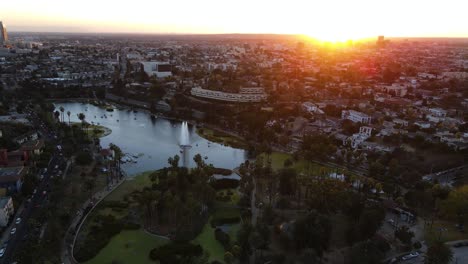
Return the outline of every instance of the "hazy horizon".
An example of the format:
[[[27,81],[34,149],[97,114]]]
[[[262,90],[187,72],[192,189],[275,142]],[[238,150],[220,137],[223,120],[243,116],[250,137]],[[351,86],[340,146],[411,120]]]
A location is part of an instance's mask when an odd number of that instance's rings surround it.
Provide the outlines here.
[[[145,0],[135,0],[131,2],[119,3],[107,1],[98,1],[84,0],[79,2],[71,1],[46,0],[42,1],[24,0],[20,6],[12,1],[3,3],[0,12],[0,20],[5,23],[9,32],[106,33],[169,34],[202,34],[282,34],[305,35],[322,40],[333,41],[353,40],[383,35],[391,37],[425,37],[468,38],[468,32],[464,11],[468,5],[461,0],[448,0],[441,5],[439,1],[432,0],[426,1],[418,0],[410,1],[398,0],[390,2],[386,1],[358,0],[351,1],[339,0],[313,2],[293,0],[287,2],[259,0],[255,1],[241,0],[234,3],[223,3],[211,0],[190,1],[182,0],[156,2]]]

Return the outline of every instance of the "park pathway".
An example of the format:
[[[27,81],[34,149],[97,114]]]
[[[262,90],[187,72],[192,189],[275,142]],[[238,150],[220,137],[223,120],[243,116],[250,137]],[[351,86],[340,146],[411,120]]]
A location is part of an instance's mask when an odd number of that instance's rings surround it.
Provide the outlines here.
[[[76,261],[73,256],[73,252],[77,237],[83,224],[86,220],[86,219],[97,205],[106,197],[116,189],[124,182],[126,181],[126,177],[124,175],[117,183],[111,186],[107,186],[102,190],[96,193],[84,203],[72,221],[65,235],[64,239],[62,243],[61,257],[63,264],[77,264],[80,263]],[[91,207],[89,210],[85,211],[90,205]]]

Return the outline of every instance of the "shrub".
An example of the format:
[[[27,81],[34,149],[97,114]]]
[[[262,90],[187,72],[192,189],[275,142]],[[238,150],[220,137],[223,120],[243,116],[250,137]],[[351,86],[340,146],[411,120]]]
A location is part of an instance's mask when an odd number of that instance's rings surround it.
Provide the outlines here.
[[[239,180],[233,179],[221,179],[217,180],[214,180],[210,182],[211,186],[216,190],[227,189],[237,188],[239,185]]]
[[[99,252],[103,248],[107,245],[111,238],[121,232],[124,226],[123,222],[116,220],[114,216],[99,215],[94,219],[102,224],[97,229],[96,226],[92,226],[93,234],[86,237],[82,247],[77,250],[75,254],[75,257],[78,262],[84,262],[89,260],[95,257]]]

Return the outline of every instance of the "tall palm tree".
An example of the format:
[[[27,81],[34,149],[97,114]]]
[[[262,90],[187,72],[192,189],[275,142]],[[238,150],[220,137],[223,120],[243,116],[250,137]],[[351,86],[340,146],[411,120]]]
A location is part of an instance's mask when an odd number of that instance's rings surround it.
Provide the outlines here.
[[[67,111],[68,118],[69,124],[70,126],[70,118],[71,112],[69,111]]]
[[[155,227],[158,221],[157,216],[157,207],[161,199],[161,193],[158,191],[146,190],[139,194],[136,198],[136,199],[141,208],[144,208],[145,226],[151,228]]]
[[[61,113],[62,118],[62,122],[64,122],[64,110],[65,110],[63,106],[62,106],[59,108]]]

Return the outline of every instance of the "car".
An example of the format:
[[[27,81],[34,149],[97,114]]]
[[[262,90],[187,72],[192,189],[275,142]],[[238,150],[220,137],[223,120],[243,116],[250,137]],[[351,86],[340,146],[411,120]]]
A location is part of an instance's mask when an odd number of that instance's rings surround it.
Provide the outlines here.
[[[464,242],[459,242],[454,244],[453,247],[457,247],[455,248],[461,247],[468,246],[468,241]]]
[[[20,224],[22,219],[19,217],[18,217],[15,222],[16,224]]]
[[[16,232],[16,228],[12,228],[10,232],[11,235],[14,235]]]
[[[3,256],[5,252],[5,248],[1,248],[0,251],[0,257],[4,257]]]
[[[407,260],[415,258],[419,256],[419,253],[417,252],[413,252],[409,254],[402,257],[402,260]]]
[[[43,193],[41,194],[46,195],[47,193],[47,191],[43,191]]]
[[[37,189],[34,189],[33,191],[33,195],[37,193]]]

